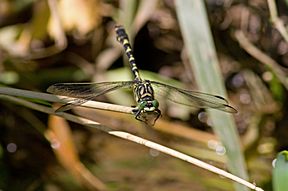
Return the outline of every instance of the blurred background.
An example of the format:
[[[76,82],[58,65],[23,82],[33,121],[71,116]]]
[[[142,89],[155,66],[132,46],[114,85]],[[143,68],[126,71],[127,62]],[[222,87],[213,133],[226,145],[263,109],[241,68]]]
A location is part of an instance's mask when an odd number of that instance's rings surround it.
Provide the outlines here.
[[[130,68],[123,59],[123,50],[115,38],[114,23],[123,24],[129,33],[138,67],[145,78],[164,82],[171,85],[188,89],[198,89],[193,72],[189,72],[188,58],[178,20],[175,4],[173,0],[50,0],[0,0],[0,85],[39,92],[45,92],[49,85],[59,82],[94,82],[131,80]],[[143,146],[113,137],[100,131],[87,128],[1,99],[0,106],[0,190],[16,191],[21,190],[69,191],[80,190],[138,190],[166,190],[223,191],[234,190],[232,182],[209,172]],[[287,149],[288,143],[287,77],[288,71],[288,55],[287,32],[284,26],[287,22],[288,1],[250,0],[206,0],[205,4],[209,23],[216,49],[224,85],[226,87],[229,103],[239,111],[233,116],[239,136],[241,151],[245,159],[249,180],[266,190],[272,190],[272,162],[278,152]],[[201,109],[184,108],[160,100],[162,116],[154,127],[145,127],[131,115],[80,108],[73,110],[74,113],[99,122],[113,129],[126,131],[176,149],[221,168],[227,170],[227,158],[225,154],[225,147],[221,146],[211,127],[211,122],[206,112]],[[108,95],[101,96],[96,100],[128,106],[134,105],[132,92],[119,90]],[[64,142],[60,150],[55,140]],[[50,104],[43,101],[41,104]]]

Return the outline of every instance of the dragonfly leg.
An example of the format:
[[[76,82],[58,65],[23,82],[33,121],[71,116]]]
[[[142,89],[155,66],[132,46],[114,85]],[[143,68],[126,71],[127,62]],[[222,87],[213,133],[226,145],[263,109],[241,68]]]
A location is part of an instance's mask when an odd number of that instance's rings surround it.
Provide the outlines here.
[[[158,115],[157,116],[155,120],[155,121],[159,119],[159,117],[163,116],[162,115],[161,112],[162,111],[158,109],[154,110],[156,111]]]
[[[140,113],[144,111],[137,108],[133,109],[132,111],[135,116],[135,119],[145,123],[149,122],[148,121],[142,118],[141,114],[143,113]],[[161,111],[158,109],[156,109],[152,112],[156,113],[156,116],[152,124],[150,122],[150,126],[151,124],[153,127],[156,122],[161,116]]]
[[[135,115],[135,119],[139,120],[140,121],[144,122],[145,121],[141,120],[140,113],[141,115],[141,110],[136,107],[136,108],[132,110],[133,114]]]
[[[139,109],[136,107],[136,108],[132,110],[133,114],[135,115],[135,119],[145,123],[147,123],[147,120],[143,119],[141,115],[141,112],[143,112],[143,110]],[[157,117],[158,119],[158,116]]]
[[[155,111],[157,114],[156,118],[154,120],[153,126],[154,125],[161,115],[161,110],[157,109]]]

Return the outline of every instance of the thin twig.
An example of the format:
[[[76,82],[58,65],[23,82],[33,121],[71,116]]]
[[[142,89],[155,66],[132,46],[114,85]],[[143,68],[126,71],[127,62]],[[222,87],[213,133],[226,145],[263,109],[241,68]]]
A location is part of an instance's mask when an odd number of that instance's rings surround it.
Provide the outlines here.
[[[161,145],[145,139],[136,136],[129,133],[124,132],[120,131],[111,131],[107,133],[135,142],[141,144],[145,146],[159,151],[175,157],[182,160],[195,165],[199,167],[207,170],[214,173],[232,180],[250,188],[251,189],[258,191],[262,191],[264,190],[251,183],[243,179],[225,171],[209,164],[197,159],[187,155],[180,152]]]
[[[161,145],[126,132],[120,131],[115,131],[96,122],[91,120],[63,112],[55,113],[53,109],[48,107],[39,105],[28,101],[10,96],[4,95],[0,95],[0,99],[5,99],[22,105],[29,108],[49,114],[60,116],[68,120],[88,127],[95,128],[99,130],[104,131],[112,135],[134,142],[159,151],[175,157],[188,162],[197,166],[205,169],[237,182],[257,191],[262,191],[264,190],[251,183],[223,170],[206,163],[197,159],[177,151]]]
[[[281,82],[285,87],[288,91],[288,82],[286,74],[280,66],[279,64],[266,54],[253,45],[248,39],[242,31],[239,30],[235,32],[235,36],[241,47],[246,50],[247,54],[248,53],[260,62],[264,64],[270,68],[275,74]]]
[[[283,22],[278,16],[278,14],[276,6],[275,0],[267,0],[270,13],[271,22],[272,22],[275,27],[279,32],[285,40],[287,43],[288,41],[288,34]]]

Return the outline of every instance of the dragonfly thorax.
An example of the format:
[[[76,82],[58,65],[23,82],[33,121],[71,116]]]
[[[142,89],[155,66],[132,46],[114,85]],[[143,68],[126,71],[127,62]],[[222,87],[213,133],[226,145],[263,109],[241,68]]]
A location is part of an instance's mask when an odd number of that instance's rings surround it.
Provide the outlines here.
[[[150,82],[151,81],[145,80],[141,81],[136,81],[136,82],[133,89],[135,97],[136,102],[138,103],[142,101],[153,101],[154,99],[154,91],[152,86]]]

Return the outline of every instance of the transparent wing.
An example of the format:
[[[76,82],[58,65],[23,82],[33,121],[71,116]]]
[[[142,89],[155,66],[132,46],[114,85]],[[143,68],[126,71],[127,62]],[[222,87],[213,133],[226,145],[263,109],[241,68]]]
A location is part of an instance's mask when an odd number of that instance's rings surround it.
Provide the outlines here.
[[[212,108],[231,113],[235,113],[238,111],[232,107],[228,105],[228,103],[226,99],[220,96],[193,91],[186,90],[178,88],[165,84],[159,82],[151,81],[151,83],[154,88],[155,94],[167,99],[173,102],[184,105],[192,107],[205,108]]]
[[[58,83],[48,87],[47,92],[57,95],[67,96],[76,98],[69,103],[64,105],[58,109],[56,110],[59,111],[65,111],[70,109],[75,106],[78,106],[86,102],[95,98],[96,97],[121,88],[131,88],[134,82],[132,81],[119,81],[115,82],[111,82],[91,83]]]

